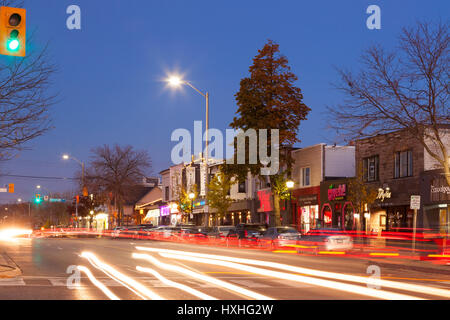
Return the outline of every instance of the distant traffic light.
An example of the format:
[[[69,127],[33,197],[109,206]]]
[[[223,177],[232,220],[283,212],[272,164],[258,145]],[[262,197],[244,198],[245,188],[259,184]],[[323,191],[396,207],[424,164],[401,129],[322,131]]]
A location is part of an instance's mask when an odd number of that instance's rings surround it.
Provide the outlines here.
[[[41,203],[42,201],[41,195],[40,194],[36,194],[35,197],[34,202],[37,204]]]
[[[4,55],[25,57],[26,52],[26,9],[1,6],[0,9],[0,54]]]

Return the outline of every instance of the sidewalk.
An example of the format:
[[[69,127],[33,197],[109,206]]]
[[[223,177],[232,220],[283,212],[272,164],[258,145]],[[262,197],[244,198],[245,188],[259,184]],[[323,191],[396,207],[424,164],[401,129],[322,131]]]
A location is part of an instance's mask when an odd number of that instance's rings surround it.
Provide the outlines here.
[[[22,273],[20,269],[7,255],[6,253],[0,251],[0,280],[6,278],[11,278],[19,276]]]

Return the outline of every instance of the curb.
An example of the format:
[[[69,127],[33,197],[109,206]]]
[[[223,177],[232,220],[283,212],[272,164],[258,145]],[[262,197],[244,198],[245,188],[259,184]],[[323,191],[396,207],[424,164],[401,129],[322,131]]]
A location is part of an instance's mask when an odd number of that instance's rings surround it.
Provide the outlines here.
[[[442,268],[434,268],[425,266],[421,266],[399,263],[400,264],[382,262],[382,261],[369,260],[367,264],[379,265],[377,266],[382,267],[400,269],[414,271],[425,273],[430,273],[446,275],[450,276],[450,266],[446,271]]]
[[[21,275],[22,273],[21,269],[15,263],[6,253],[0,253],[0,279],[11,278],[17,277]]]

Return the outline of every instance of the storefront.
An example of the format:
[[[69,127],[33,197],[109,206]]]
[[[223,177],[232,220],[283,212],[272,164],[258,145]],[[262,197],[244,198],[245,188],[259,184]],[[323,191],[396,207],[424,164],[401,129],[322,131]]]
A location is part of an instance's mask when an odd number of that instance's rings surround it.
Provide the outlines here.
[[[302,195],[297,197],[297,214],[295,218],[294,223],[299,226],[299,230],[303,233],[307,232],[311,229],[317,228],[317,223],[319,219],[319,199],[318,201],[319,196],[316,194],[313,195]]]
[[[205,216],[205,207],[206,201],[204,200],[196,200],[198,201],[193,201],[193,209],[191,214],[186,214],[184,218],[185,218],[185,223],[197,225],[195,226],[204,226],[206,217]]]
[[[151,224],[154,226],[158,226],[159,224],[160,213],[160,209],[156,208],[154,209],[150,209],[148,210],[146,215],[143,220],[144,223],[147,224]]]
[[[272,194],[271,189],[265,189],[257,191],[258,203],[259,204],[257,209],[258,217],[258,221],[254,222],[270,225],[272,221],[273,223],[273,205]]]
[[[174,226],[178,225],[182,223],[182,220],[183,214],[179,211],[178,206],[176,203],[172,203],[171,205],[170,203],[170,225]]]
[[[320,191],[320,186],[315,187],[311,187],[307,188],[296,189],[292,191],[292,224],[295,224],[300,232],[307,232],[311,229],[316,228],[319,217]]]
[[[159,225],[161,225],[165,226],[170,224],[170,206],[166,205],[165,206],[161,206],[159,209],[160,213],[159,219]]]
[[[445,178],[441,170],[433,170],[435,171],[423,172],[422,177],[421,197],[423,204],[423,213],[422,217],[424,230],[435,233],[439,233],[443,236],[448,237],[450,233],[450,187],[447,183]]]
[[[417,193],[412,189],[408,190],[407,185],[403,185],[397,182],[392,182],[390,185],[386,184],[379,186],[376,201],[370,205],[370,212],[368,218],[368,231],[375,232],[387,231],[398,232],[411,232],[413,227],[414,211],[410,209],[410,196]]]
[[[321,182],[321,197],[322,201],[320,214],[321,220],[318,224],[328,228],[336,228],[346,230],[357,230],[360,226],[360,218],[359,213],[356,212],[352,202],[348,200],[348,179],[340,179],[338,180],[332,180]]]

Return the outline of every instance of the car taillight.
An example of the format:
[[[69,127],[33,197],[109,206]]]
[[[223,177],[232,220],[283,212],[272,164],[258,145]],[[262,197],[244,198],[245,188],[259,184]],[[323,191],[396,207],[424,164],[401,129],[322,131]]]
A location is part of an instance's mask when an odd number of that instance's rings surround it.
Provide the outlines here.
[[[248,233],[246,229],[244,232],[244,237],[248,237]]]

